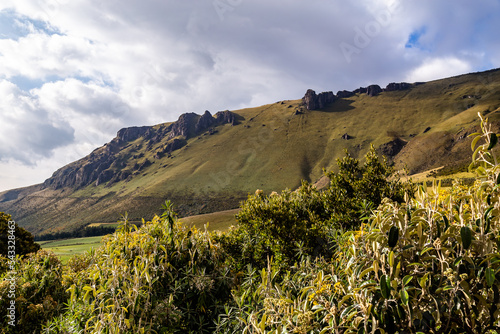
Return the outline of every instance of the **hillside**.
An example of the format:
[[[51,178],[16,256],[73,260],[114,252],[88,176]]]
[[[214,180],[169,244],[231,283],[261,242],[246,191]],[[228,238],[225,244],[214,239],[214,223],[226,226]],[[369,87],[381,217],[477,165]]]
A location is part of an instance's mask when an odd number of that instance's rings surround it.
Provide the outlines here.
[[[42,184],[0,193],[0,210],[10,213],[20,225],[35,233],[68,230],[98,222],[114,222],[127,211],[131,220],[148,219],[159,212],[164,199],[170,199],[181,216],[233,209],[257,188],[268,192],[297,187],[303,179],[314,182],[321,178],[323,169],[333,169],[337,158],[347,149],[355,157],[362,157],[372,144],[392,160],[397,168],[406,167],[411,174],[446,165],[449,170],[459,170],[470,161],[470,141],[467,136],[478,128],[477,113],[488,116],[496,128],[500,122],[500,69],[423,83],[407,84],[390,84],[384,89],[375,85],[351,91],[316,94],[309,90],[303,99],[282,101],[254,108],[199,115],[192,113],[182,115],[178,121],[149,127],[134,127],[120,130],[111,142],[95,150],[87,156],[58,170]]]

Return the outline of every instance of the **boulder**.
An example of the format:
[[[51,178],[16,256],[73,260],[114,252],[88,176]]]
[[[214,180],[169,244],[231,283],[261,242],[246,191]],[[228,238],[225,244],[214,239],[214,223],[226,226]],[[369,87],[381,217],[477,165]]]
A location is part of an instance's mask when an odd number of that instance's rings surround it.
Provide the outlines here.
[[[377,95],[383,91],[379,85],[371,85],[367,87],[367,95],[372,97]]]
[[[348,140],[354,138],[346,133],[340,137],[342,138],[340,139]]]

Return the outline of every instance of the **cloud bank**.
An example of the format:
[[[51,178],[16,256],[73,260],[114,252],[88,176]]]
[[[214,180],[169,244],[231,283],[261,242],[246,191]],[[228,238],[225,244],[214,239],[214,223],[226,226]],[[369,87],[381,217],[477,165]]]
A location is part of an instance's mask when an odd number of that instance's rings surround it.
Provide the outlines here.
[[[500,48],[497,35],[500,25],[494,14],[500,9],[499,1],[487,0],[473,4],[464,0],[447,3],[425,0],[418,3],[388,0],[350,2],[313,0],[306,3],[298,0],[277,1],[247,0],[182,1],[82,0],[16,0],[0,4],[0,122],[4,129],[0,134],[0,190],[41,182],[56,169],[89,153],[112,138],[121,127],[152,124],[175,120],[181,113],[225,110],[265,104],[284,99],[299,99],[309,87],[318,91],[350,89],[374,83],[384,85],[393,81],[426,81],[463,73],[500,67]]]

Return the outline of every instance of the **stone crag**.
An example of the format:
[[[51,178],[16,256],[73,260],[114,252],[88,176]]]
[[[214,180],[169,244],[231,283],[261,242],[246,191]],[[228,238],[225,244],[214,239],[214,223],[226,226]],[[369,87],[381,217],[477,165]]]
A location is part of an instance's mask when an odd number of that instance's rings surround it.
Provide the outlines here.
[[[153,151],[153,158],[158,159],[183,147],[187,144],[187,140],[206,132],[215,133],[215,127],[225,124],[237,125],[237,115],[229,111],[221,111],[212,116],[208,110],[202,115],[191,113],[182,114],[176,122],[158,127],[147,126],[126,128],[119,130],[116,137],[110,142],[95,150],[88,156],[73,163],[59,169],[48,179],[43,183],[44,187],[55,189],[67,187],[78,189],[91,184],[99,185],[104,184],[111,185],[116,182],[128,179],[134,172],[138,172],[150,165],[152,162],[146,159],[142,164],[136,164],[131,170],[126,168],[128,162],[116,158],[119,152],[129,147],[133,142],[141,137],[145,139],[147,151]],[[153,148],[159,143],[166,139],[166,143],[160,147]],[[142,158],[138,156],[132,156],[133,159]]]

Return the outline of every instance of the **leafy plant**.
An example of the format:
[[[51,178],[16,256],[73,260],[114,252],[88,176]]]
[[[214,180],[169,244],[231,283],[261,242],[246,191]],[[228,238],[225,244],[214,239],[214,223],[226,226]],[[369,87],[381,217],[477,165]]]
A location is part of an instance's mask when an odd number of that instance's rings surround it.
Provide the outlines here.
[[[236,324],[242,333],[280,333],[285,332],[308,333],[484,333],[500,331],[500,176],[500,171],[495,152],[495,140],[487,121],[481,120],[482,133],[474,134],[472,170],[476,170],[479,180],[468,189],[456,183],[451,190],[443,191],[438,183],[430,187],[420,186],[414,197],[406,195],[402,203],[386,198],[370,217],[357,229],[340,234],[335,239],[338,246],[332,262],[317,258],[315,265],[305,261],[293,268],[279,281],[273,278],[279,277],[272,265],[262,270],[260,280],[248,287],[244,286],[235,295],[237,307],[229,308],[219,320],[220,332],[229,332],[225,324]]]
[[[16,223],[13,224],[14,228],[12,230],[10,227],[9,222],[12,218],[11,215],[7,214],[3,212],[0,212],[0,255],[7,256],[8,254],[8,245],[12,245],[15,249],[14,253],[17,255],[25,255],[34,252],[38,251],[40,249],[40,245],[34,242],[34,238],[32,234],[20,226]],[[9,243],[8,240],[14,241],[14,243]],[[10,235],[13,239],[9,239]]]
[[[68,264],[74,271],[72,275],[68,275],[68,280],[72,279],[73,283],[69,289],[70,295],[68,310],[65,315],[50,324],[48,328],[55,331],[69,331],[64,324],[68,324],[80,330],[93,333],[149,332],[178,333],[194,332],[198,333],[211,332],[216,318],[229,298],[232,281],[229,270],[223,265],[220,248],[212,242],[210,233],[187,228],[176,221],[173,212],[167,211],[162,215],[163,219],[156,217],[150,222],[143,222],[143,226],[139,229],[125,221],[120,229],[106,240],[104,246]]]
[[[2,316],[0,322],[2,329],[2,333],[39,333],[45,323],[62,312],[64,304],[67,300],[68,296],[63,280],[63,269],[60,261],[54,254],[41,250],[36,253],[32,253],[25,256],[16,258],[16,265],[15,272],[6,271],[0,274],[0,309],[7,310],[13,297],[15,301],[15,326],[9,325],[8,322],[9,318]],[[5,267],[8,259],[0,256],[0,266]],[[15,287],[14,292],[11,287]]]
[[[387,197],[397,201],[402,201],[405,190],[412,192],[414,187],[410,182],[401,182],[385,159],[380,160],[373,146],[365,158],[365,163],[361,166],[359,161],[351,157],[347,152],[345,157],[338,160],[339,172],[324,173],[330,180],[328,187],[321,191],[308,182],[303,181],[301,187],[294,191],[286,190],[280,194],[274,193],[266,197],[259,189],[244,202],[237,216],[239,227],[228,234],[227,238],[222,240],[240,267],[248,263],[261,267],[265,265],[268,258],[273,256],[275,263],[289,266],[306,256],[318,256],[331,257],[334,244],[329,234],[340,228],[349,230],[357,227],[365,216],[370,214],[372,209],[379,205],[383,198]]]

